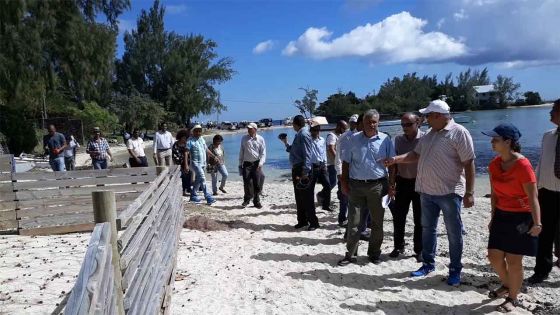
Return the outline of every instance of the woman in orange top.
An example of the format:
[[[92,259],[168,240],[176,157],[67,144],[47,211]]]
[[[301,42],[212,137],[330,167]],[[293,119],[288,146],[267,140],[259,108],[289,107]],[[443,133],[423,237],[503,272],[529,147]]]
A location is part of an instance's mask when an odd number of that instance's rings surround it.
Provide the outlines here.
[[[489,297],[494,298],[506,297],[505,301],[496,309],[501,312],[510,312],[520,305],[517,297],[523,281],[523,271],[522,262],[523,256],[535,256],[537,248],[537,237],[542,229],[540,218],[540,210],[537,195],[536,178],[532,167],[527,158],[520,154],[520,146],[518,141],[521,135],[518,129],[511,124],[506,124],[499,125],[491,131],[482,133],[491,137],[492,149],[499,155],[489,164],[490,181],[492,190],[491,199],[492,216],[489,225],[488,257],[491,264],[497,273],[502,283],[501,287],[489,293]]]

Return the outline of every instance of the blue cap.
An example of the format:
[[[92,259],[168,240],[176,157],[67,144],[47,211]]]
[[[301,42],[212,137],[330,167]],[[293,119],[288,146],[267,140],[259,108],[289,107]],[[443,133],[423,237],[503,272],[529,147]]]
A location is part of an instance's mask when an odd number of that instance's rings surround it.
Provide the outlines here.
[[[510,139],[514,141],[518,141],[521,136],[521,134],[517,127],[516,127],[512,124],[508,123],[504,123],[497,126],[491,131],[483,131],[482,133],[485,135],[492,137],[501,137],[505,139]]]

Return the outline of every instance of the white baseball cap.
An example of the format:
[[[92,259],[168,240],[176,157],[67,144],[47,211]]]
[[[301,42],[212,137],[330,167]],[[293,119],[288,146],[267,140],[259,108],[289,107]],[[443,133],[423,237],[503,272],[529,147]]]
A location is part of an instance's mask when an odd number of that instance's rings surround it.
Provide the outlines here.
[[[427,114],[433,112],[445,114],[449,114],[450,112],[450,108],[448,104],[444,101],[440,100],[432,100],[426,108],[421,109],[418,111],[422,114]]]
[[[247,128],[251,129],[255,129],[255,130],[257,129],[257,125],[256,124],[252,122],[253,123],[249,123],[247,126]]]
[[[352,122],[357,123],[359,115],[355,114],[354,114],[349,118],[349,122]]]
[[[191,129],[192,130],[198,129],[202,129],[202,126],[199,124],[194,125]]]

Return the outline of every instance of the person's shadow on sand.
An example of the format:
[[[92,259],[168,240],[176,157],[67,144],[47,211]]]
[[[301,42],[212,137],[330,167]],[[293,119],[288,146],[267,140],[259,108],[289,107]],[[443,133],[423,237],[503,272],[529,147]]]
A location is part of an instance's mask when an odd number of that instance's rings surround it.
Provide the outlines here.
[[[344,303],[340,304],[340,308],[359,312],[376,312],[381,311],[385,314],[391,315],[414,314],[436,314],[440,315],[449,314],[486,314],[494,312],[496,307],[495,305],[487,305],[488,300],[485,300],[480,303],[475,303],[452,306],[447,306],[425,301],[381,301],[367,305],[368,304],[350,304]]]

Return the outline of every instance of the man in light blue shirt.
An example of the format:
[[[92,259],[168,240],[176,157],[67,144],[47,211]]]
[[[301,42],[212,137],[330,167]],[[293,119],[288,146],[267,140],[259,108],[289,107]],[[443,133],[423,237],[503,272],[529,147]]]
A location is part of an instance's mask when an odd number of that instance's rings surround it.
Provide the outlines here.
[[[380,263],[381,246],[383,239],[383,225],[384,209],[381,201],[383,196],[388,193],[391,198],[394,194],[395,171],[393,166],[388,171],[383,163],[386,158],[395,156],[394,146],[389,136],[378,131],[379,121],[379,113],[375,110],[368,110],[363,116],[363,131],[353,134],[347,146],[342,152],[342,176],[341,176],[343,192],[348,195],[350,200],[347,243],[347,252],[345,256],[338,264],[342,266],[356,262],[354,255],[357,250],[360,237],[359,224],[363,209],[369,209],[372,221],[371,235],[369,240],[368,253],[369,261],[375,264]]]
[[[330,208],[331,192],[331,187],[328,175],[326,163],[327,159],[326,152],[326,144],[324,139],[320,135],[320,125],[317,125],[310,128],[311,135],[313,139],[312,152],[311,161],[312,159],[313,175],[312,181],[313,187],[317,182],[322,185],[323,189],[316,195],[318,202],[322,204],[322,209],[328,211],[334,211]]]
[[[200,202],[200,200],[197,196],[197,193],[201,187],[206,199],[208,206],[216,202],[208,191],[206,186],[204,169],[206,165],[207,155],[213,158],[215,158],[208,148],[204,139],[201,137],[202,129],[201,125],[195,125],[192,129],[192,136],[187,141],[186,146],[190,159],[190,167],[195,176],[191,193],[190,201],[195,202]]]

